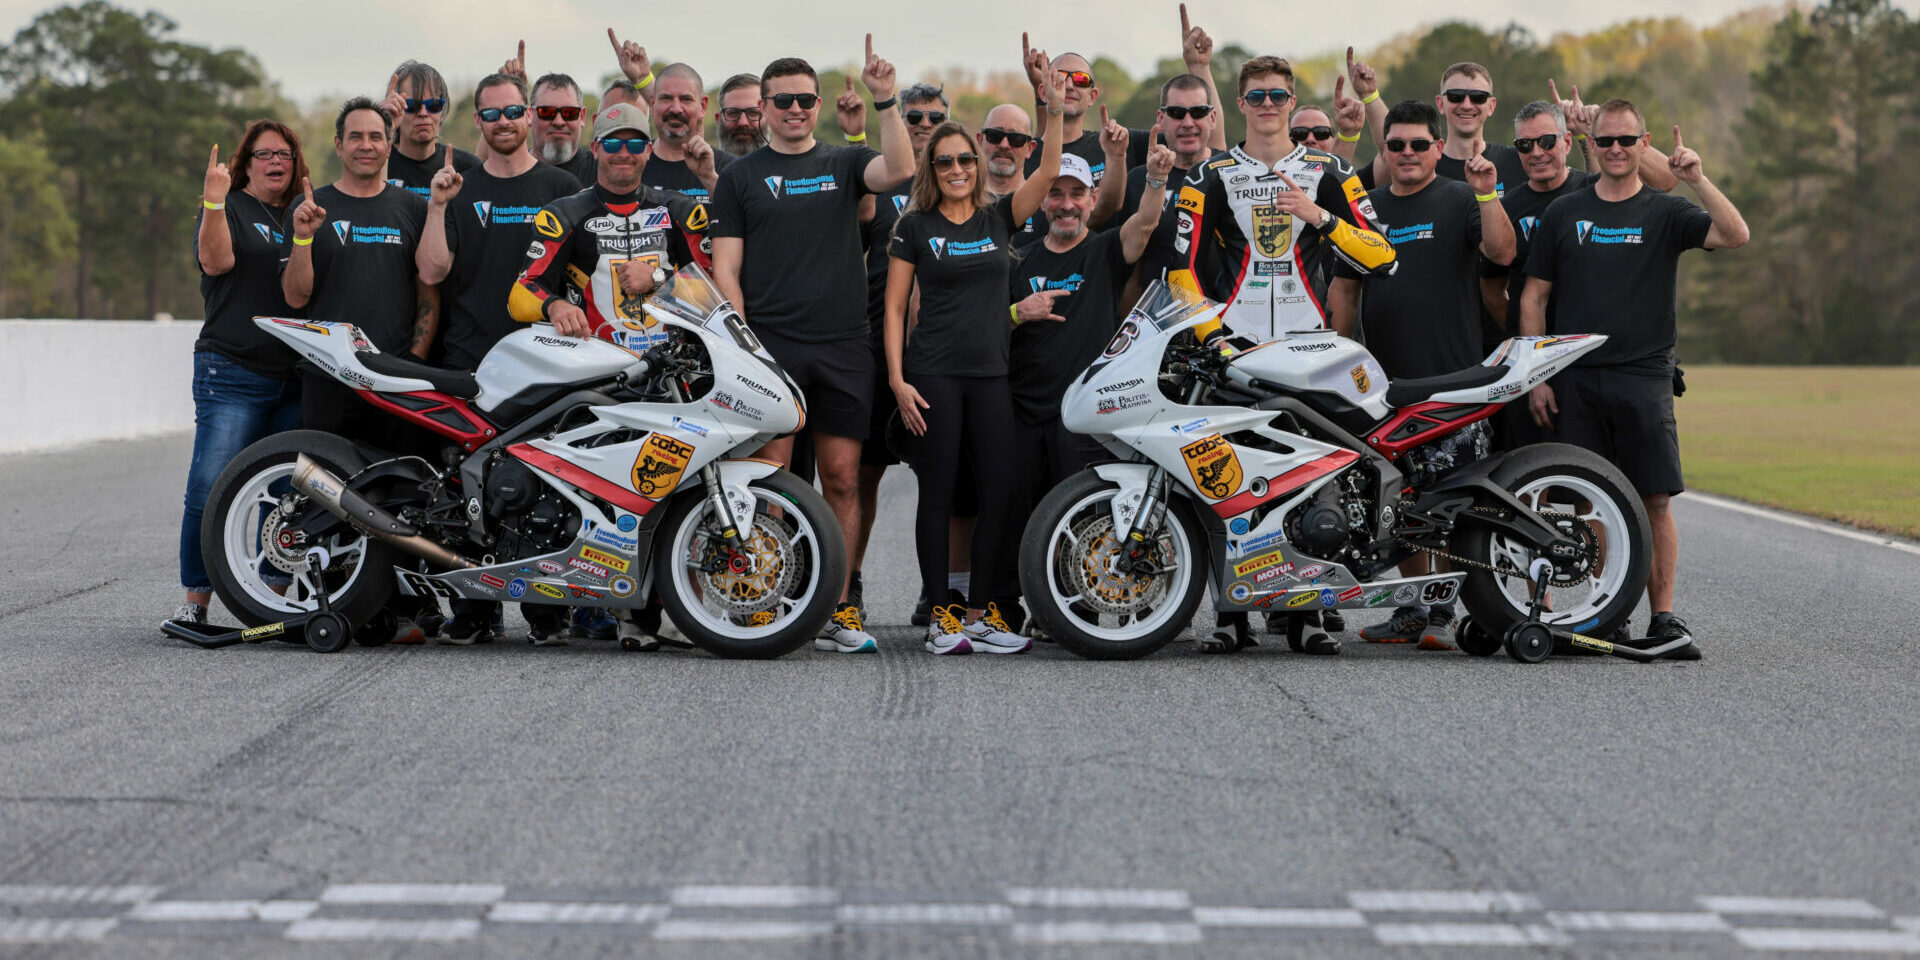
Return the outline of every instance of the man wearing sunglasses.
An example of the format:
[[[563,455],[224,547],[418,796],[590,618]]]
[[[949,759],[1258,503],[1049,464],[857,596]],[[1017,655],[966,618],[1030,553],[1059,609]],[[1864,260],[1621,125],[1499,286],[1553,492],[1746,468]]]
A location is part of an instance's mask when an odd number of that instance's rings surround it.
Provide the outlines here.
[[[1290,65],[1279,57],[1261,56],[1247,60],[1240,73],[1238,106],[1248,122],[1245,142],[1195,168],[1181,184],[1175,200],[1174,251],[1178,261],[1168,278],[1228,306],[1223,321],[1237,333],[1263,342],[1291,332],[1326,328],[1329,306],[1351,302],[1314,288],[1304,267],[1322,245],[1332,244],[1336,255],[1364,276],[1388,276],[1394,271],[1394,249],[1371,226],[1371,207],[1351,167],[1335,155],[1291,143],[1287,134],[1294,80]],[[1335,315],[1335,329],[1352,329],[1351,315]]]
[[[1642,497],[1654,541],[1647,599],[1653,615],[1648,635],[1660,641],[1692,636],[1685,622],[1672,612],[1679,539],[1669,500],[1684,490],[1673,401],[1672,366],[1677,329],[1676,289],[1678,257],[1687,249],[1739,248],[1749,240],[1749,230],[1738,210],[1706,177],[1699,155],[1685,146],[1677,125],[1669,165],[1676,179],[1691,185],[1701,205],[1646,187],[1638,173],[1647,139],[1644,118],[1630,101],[1615,99],[1602,104],[1594,121],[1592,138],[1601,177],[1591,187],[1554,200],[1535,227],[1520,304],[1520,328],[1523,335],[1601,333],[1610,339],[1529,395],[1529,407],[1541,427],[1557,429],[1557,439],[1593,450],[1618,465]],[[1674,658],[1699,659],[1699,646],[1689,643]]]
[[[1434,106],[1445,118],[1447,128],[1444,153],[1439,160],[1436,175],[1453,180],[1465,181],[1465,162],[1471,157],[1485,155],[1497,169],[1496,190],[1501,193],[1518,186],[1525,178],[1519,156],[1510,146],[1486,142],[1484,138],[1486,123],[1494,114],[1498,101],[1493,95],[1490,72],[1479,63],[1463,61],[1446,67],[1441,80],[1441,91],[1434,97]]]
[[[581,189],[590,188],[597,180],[592,152],[578,148],[578,137],[584,126],[582,96],[576,80],[564,73],[548,73],[537,79],[532,88],[532,147],[540,160],[564,171],[573,177]]]
[[[652,117],[657,135],[653,142],[653,153],[646,166],[645,181],[648,185],[681,193],[702,201],[709,200],[719,172],[735,158],[712,149],[702,135],[708,101],[699,73],[686,63],[675,63],[661,69],[653,86]]]
[[[738,160],[721,173],[715,192],[713,235],[714,280],[782,366],[807,395],[815,458],[822,487],[848,545],[858,542],[860,518],[858,483],[861,446],[869,431],[875,374],[865,292],[860,209],[862,197],[890,190],[912,176],[916,164],[904,119],[895,108],[895,67],[875,55],[869,34],[861,81],[875,99],[882,153],[863,145],[839,147],[818,143],[814,136],[822,104],[816,72],[803,59],[777,59],[762,72],[760,108],[770,127],[769,145]],[[816,645],[847,653],[877,651],[873,638],[860,629],[858,611],[846,602],[845,582],[838,589],[842,604]],[[791,463],[795,441],[789,436],[770,443],[762,454]]]
[[[1177,74],[1162,85],[1154,128],[1150,132],[1168,147],[1174,160],[1166,181],[1177,186],[1197,166],[1215,152],[1212,142],[1221,118],[1213,105],[1211,89],[1203,79],[1192,74]],[[1147,281],[1159,278],[1179,261],[1174,251],[1173,216],[1157,217],[1156,227],[1137,263],[1136,277],[1120,295],[1123,313]],[[1124,196],[1114,222],[1127,223],[1138,212],[1150,178],[1147,164],[1139,164],[1128,170]],[[1163,207],[1171,207],[1177,190],[1169,189],[1160,192]]]
[[[380,110],[393,126],[393,142],[387,165],[387,180],[423,198],[429,196],[431,180],[446,163],[446,156],[451,153],[454,169],[463,173],[478,166],[480,161],[474,154],[437,141],[451,101],[445,80],[435,68],[419,61],[409,60],[402,63],[391,76]]]

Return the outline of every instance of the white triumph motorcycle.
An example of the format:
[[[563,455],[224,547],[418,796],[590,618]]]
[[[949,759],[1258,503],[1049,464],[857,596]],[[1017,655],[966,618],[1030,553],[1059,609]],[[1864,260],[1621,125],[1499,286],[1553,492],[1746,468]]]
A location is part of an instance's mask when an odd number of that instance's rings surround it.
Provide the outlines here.
[[[769,439],[799,430],[805,419],[803,396],[702,271],[691,266],[673,275],[644,305],[644,316],[603,327],[602,339],[574,340],[539,324],[506,336],[472,373],[439,369],[380,353],[353,325],[260,317],[255,322],[376,407],[434,433],[443,441],[439,459],[374,450],[328,433],[297,430],[263,439],[238,455],[213,486],[204,520],[205,558],[221,600],[249,625],[286,621],[326,606],[354,629],[379,614],[394,589],[408,595],[638,609],[656,594],[689,640],[720,657],[780,657],[816,637],[835,605],[846,571],[846,546],[836,519],[818,492],[773,462],[748,457]],[[358,630],[362,642],[383,643],[390,630]],[[336,629],[326,646],[338,650],[346,636]]]
[[[1059,644],[1086,658],[1145,657],[1184,630],[1209,584],[1219,613],[1288,612],[1450,603],[1458,596],[1470,613],[1455,634],[1463,650],[1485,656],[1501,648],[1530,663],[1550,654],[1555,635],[1608,634],[1625,621],[1644,590],[1650,564],[1650,535],[1643,505],[1627,479],[1601,456],[1566,444],[1539,444],[1455,468],[1419,456],[1418,448],[1488,417],[1604,341],[1601,335],[1509,338],[1481,365],[1439,377],[1391,382],[1365,347],[1327,331],[1296,334],[1236,352],[1218,344],[1220,306],[1158,281],[1147,290],[1103,353],[1068,389],[1062,401],[1063,425],[1097,440],[1118,458],[1072,477],[1045,496],[1026,527],[1020,550],[1020,580],[1033,615]],[[1249,643],[1244,618],[1201,640],[1204,648],[1227,653]],[[1325,635],[1303,636],[1303,616],[1293,616],[1287,639],[1294,650],[1335,652]],[[1422,553],[1448,562],[1452,571],[1400,577],[1395,567]]]

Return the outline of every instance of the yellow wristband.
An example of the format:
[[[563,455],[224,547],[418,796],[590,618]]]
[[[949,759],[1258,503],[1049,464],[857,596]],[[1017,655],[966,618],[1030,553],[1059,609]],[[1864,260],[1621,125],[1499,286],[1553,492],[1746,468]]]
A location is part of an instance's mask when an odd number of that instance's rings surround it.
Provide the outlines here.
[[[635,84],[635,90],[643,89],[652,84],[655,79],[655,75],[650,72],[645,79]]]
[[[220,203],[215,203],[208,201],[203,198],[203,207],[207,210],[218,211],[223,210],[225,206],[224,202]]]
[[[1476,194],[1475,198],[1477,202],[1493,202],[1501,199],[1500,194],[1496,192],[1484,194]]]
[[[1363,105],[1370,104],[1379,99],[1380,93],[1377,89],[1365,97],[1360,100]]]
[[[863,132],[860,134],[846,137],[846,141],[850,144],[856,144],[865,143],[867,139],[867,135]]]
[[[1336,137],[1340,142],[1356,142],[1360,139],[1360,135],[1357,133],[1350,137],[1343,134],[1337,134]]]
[[[293,245],[299,247],[309,246],[314,242],[313,238],[309,238],[303,239],[296,236],[293,239]]]
[[[1583,141],[1587,139],[1587,135],[1578,133],[1573,134],[1573,139],[1577,141]]]
[[[1017,313],[1017,303],[1009,306],[1009,310],[1010,316],[1014,325],[1018,325],[1022,322]]]

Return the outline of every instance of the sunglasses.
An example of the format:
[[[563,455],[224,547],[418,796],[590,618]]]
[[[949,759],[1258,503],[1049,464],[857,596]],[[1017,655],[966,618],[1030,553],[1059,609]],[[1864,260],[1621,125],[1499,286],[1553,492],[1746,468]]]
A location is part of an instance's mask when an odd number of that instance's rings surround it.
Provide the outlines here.
[[[1591,136],[1591,141],[1594,145],[1603,149],[1613,147],[1616,143],[1622,147],[1630,147],[1637,143],[1645,134],[1636,134],[1634,135],[1602,136]]]
[[[293,153],[289,150],[280,150],[259,149],[251,151],[250,155],[254,160],[266,161],[276,159],[289,161],[293,159]]]
[[[528,109],[525,105],[514,104],[503,107],[478,109],[476,114],[482,122],[492,123],[504,118],[510,120],[517,120],[524,116]]]
[[[1324,125],[1310,127],[1304,126],[1291,127],[1289,133],[1292,142],[1300,143],[1310,139],[1330,140],[1335,134],[1334,128]]]
[[[756,122],[762,119],[762,112],[755,108],[723,108],[720,112],[721,117],[728,123],[738,123],[744,118]]]
[[[1469,100],[1476,105],[1485,104],[1491,96],[1491,92],[1465,89],[1449,89],[1443,92],[1449,103],[1458,104]]]
[[[1532,153],[1536,146],[1543,151],[1550,151],[1555,147],[1559,140],[1560,135],[1556,133],[1530,138],[1516,138],[1512,143],[1517,152],[1524,154]]]
[[[1080,88],[1090,88],[1094,86],[1094,79],[1091,73],[1083,71],[1077,71],[1057,70],[1057,72],[1065,75],[1071,85]]]
[[[1423,138],[1409,140],[1396,138],[1387,140],[1385,144],[1387,151],[1391,153],[1400,153],[1410,148],[1415,153],[1424,153],[1433,146],[1435,141]]]
[[[783,93],[773,95],[768,98],[775,108],[781,110],[787,110],[797,103],[802,110],[812,110],[818,103],[820,99],[819,95],[807,93]]]
[[[534,110],[537,118],[543,121],[551,121],[558,117],[564,121],[571,122],[579,119],[583,111],[580,106],[561,106],[547,105],[545,106],[536,106]]]
[[[1003,130],[999,128],[985,128],[981,132],[987,143],[997,146],[1003,142],[1015,149],[1023,148],[1030,143],[1038,142],[1040,138],[1028,134]]]
[[[432,98],[422,99],[408,98],[404,101],[405,113],[411,114],[423,110],[428,114],[439,114],[445,109],[447,102],[445,98]]]
[[[1195,119],[1201,119],[1210,115],[1213,110],[1212,105],[1197,105],[1192,107],[1172,106],[1165,106],[1160,108],[1162,113],[1174,120],[1184,120],[1191,116]]]
[[[1250,106],[1260,106],[1270,101],[1276,106],[1283,105],[1294,97],[1290,91],[1280,88],[1273,89],[1262,89],[1248,90],[1240,96]]]
[[[928,124],[937,126],[947,120],[947,113],[936,111],[911,110],[904,113],[904,118],[909,125],[919,125],[924,121]]]
[[[628,152],[635,155],[643,154],[650,144],[650,139],[644,136],[637,136],[629,138],[602,138],[597,141],[601,146],[604,153],[610,156],[617,154],[624,148]]]
[[[942,154],[934,157],[933,163],[936,170],[948,170],[953,168],[956,164],[963,169],[974,169],[978,157],[973,153],[967,152],[959,154]]]

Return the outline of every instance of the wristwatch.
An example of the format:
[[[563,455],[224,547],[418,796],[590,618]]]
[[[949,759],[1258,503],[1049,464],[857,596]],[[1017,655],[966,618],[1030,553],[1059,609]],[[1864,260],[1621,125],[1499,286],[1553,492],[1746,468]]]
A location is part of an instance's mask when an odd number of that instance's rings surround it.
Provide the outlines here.
[[[1317,225],[1319,229],[1326,230],[1331,226],[1334,216],[1331,212],[1323,209]]]
[[[667,272],[660,266],[656,265],[651,275],[653,287],[657,290],[667,279]]]

